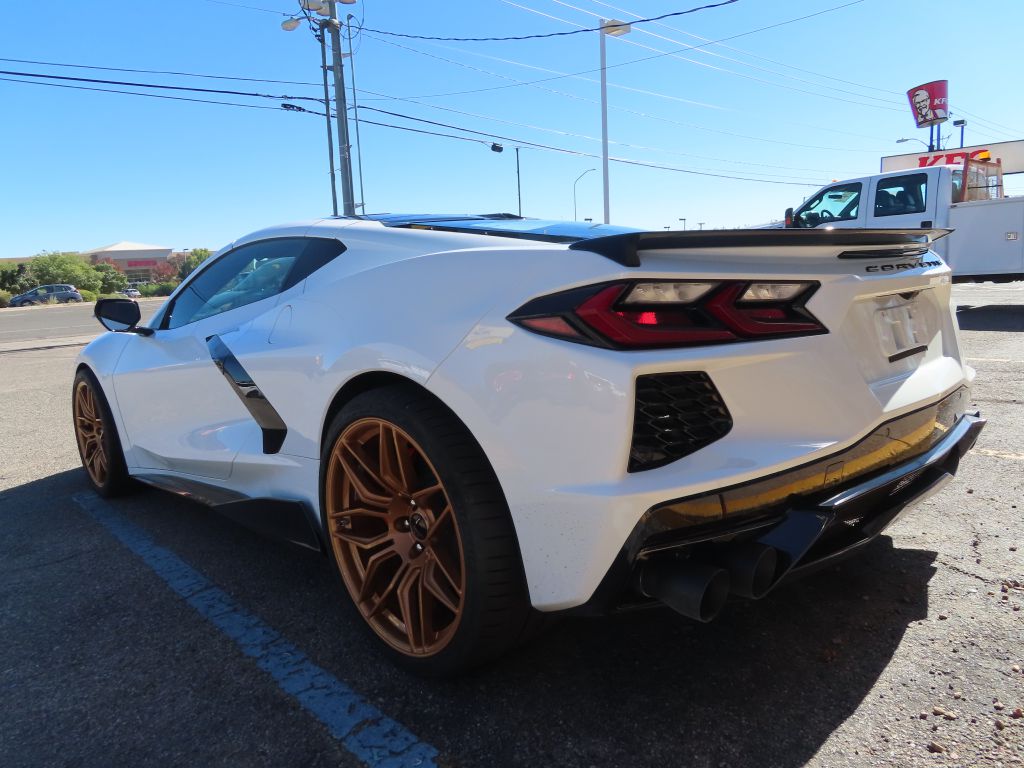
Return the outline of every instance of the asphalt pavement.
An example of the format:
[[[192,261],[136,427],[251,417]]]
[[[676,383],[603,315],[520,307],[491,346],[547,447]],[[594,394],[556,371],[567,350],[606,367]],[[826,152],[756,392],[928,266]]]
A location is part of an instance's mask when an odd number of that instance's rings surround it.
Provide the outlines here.
[[[1,766],[581,766],[685,766],[694,768],[884,766],[1024,766],[1024,679],[1024,284],[956,287],[965,355],[978,372],[972,402],[990,422],[951,485],[911,513],[857,559],[784,588],[757,602],[735,602],[712,624],[698,625],[661,610],[597,620],[565,620],[532,644],[466,679],[424,682],[389,665],[351,607],[326,559],[263,539],[198,505],[150,489],[107,503],[90,492],[70,429],[70,388],[78,346],[44,348],[91,321],[88,307],[0,310],[0,336],[30,347],[0,354],[0,753]]]
[[[104,331],[93,315],[94,303],[85,302],[0,309],[0,353],[60,346],[76,346],[86,343]],[[138,299],[145,321],[164,302],[164,298],[143,298]]]

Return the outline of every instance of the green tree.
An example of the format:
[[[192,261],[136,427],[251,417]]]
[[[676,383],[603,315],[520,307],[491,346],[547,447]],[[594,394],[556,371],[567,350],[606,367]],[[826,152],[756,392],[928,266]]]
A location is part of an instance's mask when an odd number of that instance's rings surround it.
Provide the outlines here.
[[[116,293],[125,289],[128,284],[128,280],[125,274],[119,270],[116,266],[110,263],[101,262],[96,264],[91,268],[100,276],[101,282],[100,293]]]
[[[192,250],[182,261],[178,271],[178,279],[183,280],[203,262],[212,255],[211,250],[204,248],[197,248]]]
[[[94,291],[99,291],[102,281],[100,274],[78,254],[74,252],[45,252],[31,259],[28,269],[34,284],[69,283],[79,287]]]
[[[20,294],[33,287],[34,283],[30,274],[24,264],[8,263],[0,263],[0,290],[6,291],[14,295]]]

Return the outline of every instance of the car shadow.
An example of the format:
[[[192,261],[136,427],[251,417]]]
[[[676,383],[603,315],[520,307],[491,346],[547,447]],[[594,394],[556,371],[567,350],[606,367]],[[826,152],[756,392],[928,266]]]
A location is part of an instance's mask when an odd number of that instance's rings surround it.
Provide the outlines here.
[[[934,572],[935,552],[895,547],[883,536],[854,560],[786,586],[759,602],[733,601],[716,621],[703,626],[658,609],[600,619],[566,619],[532,643],[468,676],[450,681],[424,680],[397,669],[362,624],[326,558],[261,538],[199,505],[153,490],[109,502],[119,514],[135,523],[300,647],[309,657],[442,752],[442,764],[465,766],[748,766],[794,768],[804,765],[869,696],[890,695],[875,686],[898,648],[909,624],[927,617],[928,583]],[[0,493],[0,501],[38,506],[35,525],[46,526],[83,515],[69,496],[87,489],[80,469]],[[214,710],[207,715],[229,721],[233,713]],[[30,536],[20,538],[18,549],[35,547]],[[207,675],[230,674],[230,670],[208,669]]]
[[[1024,305],[986,305],[982,306],[960,305],[957,309],[956,316],[961,330],[1018,332],[1024,330]]]

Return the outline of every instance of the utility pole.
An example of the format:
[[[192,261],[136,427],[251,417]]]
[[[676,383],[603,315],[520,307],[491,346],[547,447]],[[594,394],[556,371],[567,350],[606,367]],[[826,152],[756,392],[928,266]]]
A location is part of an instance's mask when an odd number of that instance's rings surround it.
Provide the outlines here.
[[[362,213],[366,214],[365,193],[363,179],[360,132],[356,91],[356,83],[355,62],[352,33],[352,19],[356,17],[349,13],[346,17],[352,82],[351,86],[352,90],[353,112],[357,151],[360,198],[358,206]]]
[[[330,34],[332,53],[337,127],[339,146],[339,169],[341,178],[343,211],[344,216],[355,216],[355,209],[349,135],[341,47],[340,23],[337,15],[336,0],[327,0],[329,8],[329,17],[326,24]]]
[[[519,157],[519,153],[520,147],[515,147],[516,159],[517,185],[518,216],[522,217],[521,194],[520,166]]]

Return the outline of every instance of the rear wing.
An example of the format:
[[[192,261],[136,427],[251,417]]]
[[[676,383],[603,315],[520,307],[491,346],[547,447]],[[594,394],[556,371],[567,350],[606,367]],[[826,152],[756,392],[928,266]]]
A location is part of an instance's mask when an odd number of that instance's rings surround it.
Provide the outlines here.
[[[949,234],[953,230],[945,229],[753,229],[680,232],[640,232],[620,234],[582,240],[572,243],[570,249],[596,253],[626,267],[641,267],[639,251],[687,249],[822,246],[836,246],[850,248],[837,254],[840,259],[870,259],[915,257],[927,253],[931,243]]]

